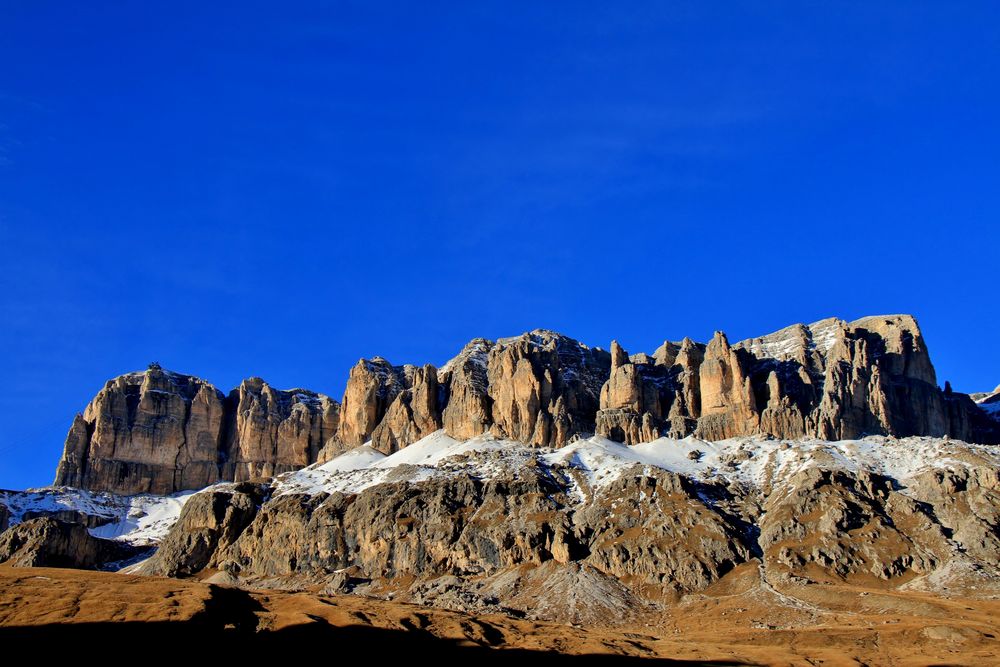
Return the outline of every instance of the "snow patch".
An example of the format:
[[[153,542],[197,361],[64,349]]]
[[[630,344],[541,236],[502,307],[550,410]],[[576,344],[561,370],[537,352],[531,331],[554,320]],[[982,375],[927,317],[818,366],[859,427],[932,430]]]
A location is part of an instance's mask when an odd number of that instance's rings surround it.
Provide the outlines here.
[[[102,525],[90,529],[91,534],[97,537],[116,540],[137,546],[146,546],[159,543],[176,521],[185,502],[198,491],[187,491],[167,496],[147,495],[121,496],[105,492],[94,492],[68,487],[50,487],[17,492],[0,492],[0,501],[7,506],[11,513],[11,524],[19,523],[29,518],[55,515],[72,512],[96,518]]]

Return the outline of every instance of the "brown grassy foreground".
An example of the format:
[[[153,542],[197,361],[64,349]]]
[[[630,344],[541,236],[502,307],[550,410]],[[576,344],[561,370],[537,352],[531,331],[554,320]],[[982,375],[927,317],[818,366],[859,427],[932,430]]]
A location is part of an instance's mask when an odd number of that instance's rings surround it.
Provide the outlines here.
[[[0,567],[0,645],[35,652],[51,660],[96,656],[142,662],[166,660],[179,656],[198,663],[207,658],[287,656],[286,662],[302,660],[345,661],[351,656],[365,656],[373,664],[392,658],[429,658],[478,663],[611,663],[658,659],[666,664],[871,665],[1000,664],[1000,632],[994,632],[1000,618],[1000,601],[893,592],[856,587],[815,585],[781,593],[760,590],[750,569],[733,573],[706,595],[690,598],[665,612],[654,614],[631,627],[580,627],[495,616],[481,616],[359,597],[247,591],[190,581],[68,570]]]

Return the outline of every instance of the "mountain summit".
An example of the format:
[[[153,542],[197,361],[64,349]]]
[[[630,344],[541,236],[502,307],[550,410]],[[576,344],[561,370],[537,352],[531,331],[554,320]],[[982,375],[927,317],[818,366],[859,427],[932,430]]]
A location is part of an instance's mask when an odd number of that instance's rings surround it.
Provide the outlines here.
[[[203,379],[162,370],[158,365],[110,380],[71,425],[54,483],[122,494],[149,493],[166,494],[225,481],[243,481],[303,468],[367,443],[376,451],[389,455],[440,429],[459,439],[485,433],[539,447],[559,447],[592,433],[630,445],[691,435],[710,441],[750,435],[837,440],[869,435],[949,437],[979,444],[1000,442],[997,423],[967,395],[940,389],[921,331],[912,315],[870,316],[850,323],[832,318],[732,344],[721,331],[707,343],[666,341],[652,354],[629,354],[614,341],[608,352],[545,329],[497,340],[475,339],[443,367],[395,365],[380,357],[360,360],[350,371],[342,402],[306,389],[277,390],[259,378],[249,378],[227,396]]]

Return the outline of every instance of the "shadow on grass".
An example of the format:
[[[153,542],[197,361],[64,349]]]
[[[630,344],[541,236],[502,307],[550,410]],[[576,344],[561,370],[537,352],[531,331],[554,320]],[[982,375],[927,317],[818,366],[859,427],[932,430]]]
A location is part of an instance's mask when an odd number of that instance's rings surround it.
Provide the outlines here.
[[[606,655],[573,655],[520,649],[497,649],[435,637],[423,631],[382,629],[365,626],[338,627],[317,623],[259,632],[247,627],[222,627],[193,619],[186,622],[121,622],[60,624],[0,627],[0,647],[27,651],[51,661],[60,659],[73,660],[91,656],[136,664],[146,664],[162,660],[177,664],[203,664],[203,660],[217,657],[228,660],[245,658],[258,659],[280,656],[290,662],[303,660],[341,663],[354,658],[363,658],[358,664],[380,664],[396,659],[412,664],[414,659],[444,660],[446,664],[463,664],[472,667],[501,664],[511,667],[539,664],[550,666],[569,665],[614,665],[645,664],[681,665],[744,665],[748,663],[709,661],[705,662]]]
[[[103,664],[205,664],[206,659],[218,660],[279,658],[272,667],[288,667],[301,661],[357,665],[378,664],[413,664],[413,660],[447,661],[439,664],[461,664],[471,667],[500,664],[510,667],[538,664],[554,667],[570,664],[600,665],[639,664],[736,666],[750,663],[726,661],[692,661],[608,655],[574,655],[515,648],[497,648],[503,641],[502,632],[483,632],[479,642],[441,638],[415,626],[408,629],[383,629],[366,625],[334,626],[315,616],[314,622],[275,630],[260,630],[257,612],[266,611],[253,597],[241,589],[213,586],[204,609],[189,620],[173,622],[89,622],[0,627],[0,647],[19,655],[43,657],[48,664],[62,659],[78,664],[80,658],[96,657]]]

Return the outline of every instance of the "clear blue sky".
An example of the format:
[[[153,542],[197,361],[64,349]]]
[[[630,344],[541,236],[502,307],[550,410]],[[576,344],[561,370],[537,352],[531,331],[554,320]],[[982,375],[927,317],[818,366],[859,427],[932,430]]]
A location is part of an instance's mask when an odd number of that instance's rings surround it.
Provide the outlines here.
[[[497,337],[545,326],[604,347],[615,337],[633,352],[688,335],[705,341],[717,327],[733,340],[824,317],[911,311],[921,322],[941,379],[969,392],[1000,384],[997,270],[1000,211],[1000,2],[942,2],[358,3],[62,2],[7,0],[0,3],[0,307],[0,488],[49,484],[70,422],[108,378],[157,360],[168,368],[205,377],[226,392],[244,377],[258,374],[279,387],[303,386],[340,397],[349,367],[360,357],[381,354],[395,363],[444,362],[472,336]]]

